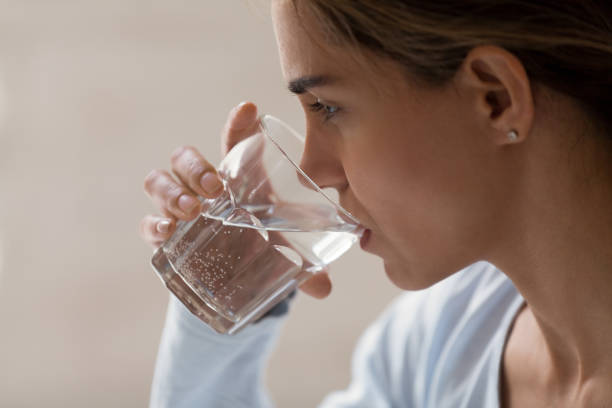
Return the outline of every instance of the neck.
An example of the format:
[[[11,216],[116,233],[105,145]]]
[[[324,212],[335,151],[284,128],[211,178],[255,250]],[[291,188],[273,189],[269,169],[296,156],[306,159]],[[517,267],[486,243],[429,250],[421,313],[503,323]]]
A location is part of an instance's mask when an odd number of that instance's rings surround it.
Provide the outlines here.
[[[531,162],[527,161],[520,193],[521,200],[514,202],[515,208],[508,226],[508,239],[504,241],[504,247],[490,259],[509,276],[525,299],[537,323],[538,335],[543,341],[550,367],[548,382],[556,382],[579,387],[590,379],[604,373],[612,373],[612,275],[612,175],[612,171],[604,170],[588,175],[584,172],[584,164],[562,155],[565,159],[549,160],[536,151]],[[593,157],[598,154],[587,148]],[[602,163],[610,163],[607,156]],[[577,157],[586,157],[576,152]]]

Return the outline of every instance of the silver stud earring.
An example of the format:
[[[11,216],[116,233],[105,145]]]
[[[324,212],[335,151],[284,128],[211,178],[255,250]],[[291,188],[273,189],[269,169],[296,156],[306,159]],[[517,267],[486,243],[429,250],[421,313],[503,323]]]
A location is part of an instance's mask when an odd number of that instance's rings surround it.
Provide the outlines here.
[[[512,142],[516,141],[518,139],[518,135],[517,131],[513,129],[514,130],[510,130],[507,134],[508,139]]]

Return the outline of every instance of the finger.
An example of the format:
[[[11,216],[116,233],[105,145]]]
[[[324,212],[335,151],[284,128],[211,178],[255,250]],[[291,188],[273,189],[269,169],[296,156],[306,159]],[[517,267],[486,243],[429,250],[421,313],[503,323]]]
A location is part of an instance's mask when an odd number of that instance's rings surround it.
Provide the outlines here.
[[[332,287],[331,281],[327,272],[325,271],[320,271],[315,274],[299,286],[300,290],[309,295],[318,299],[322,299],[326,297],[330,294]]]
[[[164,242],[172,235],[176,227],[176,222],[174,218],[171,218],[154,215],[147,215],[141,220],[139,228],[140,235],[143,240],[155,248],[159,247]]]
[[[192,190],[202,196],[209,198],[213,198],[219,195],[223,189],[223,185],[215,169],[200,153],[196,148],[189,146],[182,146],[175,150],[171,157],[172,171],[180,180]]]
[[[226,122],[222,135],[222,153],[224,157],[230,149],[236,144],[248,137],[256,133],[258,129],[258,124],[257,109],[256,105],[251,102],[243,102],[234,108],[230,113]]]
[[[146,176],[144,184],[145,192],[150,196],[154,203],[165,216],[173,216],[182,220],[192,220],[199,212],[201,205],[200,201],[196,198],[196,194],[183,184],[178,182],[165,170],[153,170]]]

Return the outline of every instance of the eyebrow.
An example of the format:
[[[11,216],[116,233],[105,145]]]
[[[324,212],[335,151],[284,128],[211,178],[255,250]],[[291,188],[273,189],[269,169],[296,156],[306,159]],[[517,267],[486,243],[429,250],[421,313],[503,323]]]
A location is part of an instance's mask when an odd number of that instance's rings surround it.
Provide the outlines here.
[[[327,84],[333,81],[332,77],[321,75],[314,76],[306,76],[295,79],[290,81],[288,85],[289,91],[296,94],[302,94],[312,88],[322,86]]]

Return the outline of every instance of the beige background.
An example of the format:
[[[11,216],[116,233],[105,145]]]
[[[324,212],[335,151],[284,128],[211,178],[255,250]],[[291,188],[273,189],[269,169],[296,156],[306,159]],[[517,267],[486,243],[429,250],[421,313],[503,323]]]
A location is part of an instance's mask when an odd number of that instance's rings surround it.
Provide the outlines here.
[[[145,407],[168,294],[149,266],[151,251],[136,235],[140,216],[153,209],[142,191],[143,178],[152,168],[167,167],[170,153],[181,144],[197,145],[216,164],[220,159],[218,133],[231,106],[248,98],[299,128],[302,122],[299,106],[284,88],[265,1],[228,0],[154,1],[114,0],[0,0],[0,114],[3,120],[0,136],[0,407]],[[332,268],[335,290],[324,302],[299,296],[268,369],[268,383],[277,407],[313,407],[328,392],[348,384],[350,355],[359,334],[398,291],[387,282],[379,260],[354,250]]]

